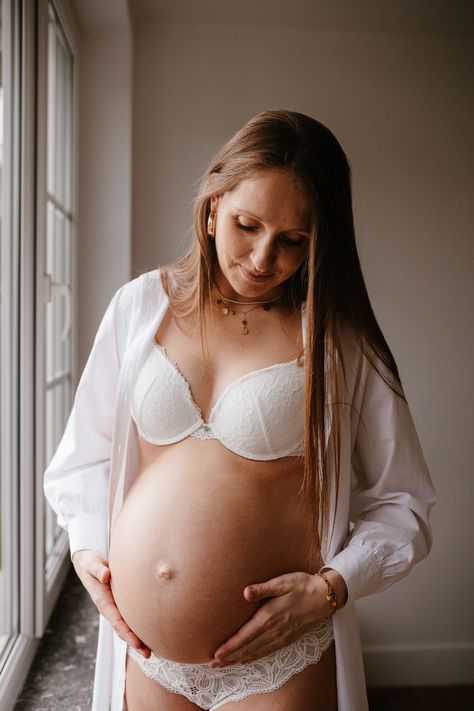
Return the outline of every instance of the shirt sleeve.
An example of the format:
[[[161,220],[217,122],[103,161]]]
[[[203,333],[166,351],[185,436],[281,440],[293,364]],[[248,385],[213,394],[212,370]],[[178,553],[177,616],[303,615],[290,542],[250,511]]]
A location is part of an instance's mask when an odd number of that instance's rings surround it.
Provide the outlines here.
[[[44,474],[44,492],[48,502],[57,515],[58,524],[68,532],[71,556],[79,549],[94,549],[106,556],[107,543],[108,491],[116,391],[120,367],[116,327],[118,304],[123,287],[114,295],[101,321],[89,356],[78,385],[72,409],[63,435],[55,453]]]
[[[434,490],[410,412],[406,400],[394,392],[364,355],[362,368],[360,404],[356,434],[352,452],[352,486],[350,506],[351,532],[342,550],[326,563],[325,567],[337,570],[346,582],[348,593],[347,603],[363,596],[382,591],[405,576],[417,562],[428,554],[432,543],[432,534],[429,522],[429,513],[435,502]],[[385,372],[387,380],[392,376],[379,364],[380,372]]]

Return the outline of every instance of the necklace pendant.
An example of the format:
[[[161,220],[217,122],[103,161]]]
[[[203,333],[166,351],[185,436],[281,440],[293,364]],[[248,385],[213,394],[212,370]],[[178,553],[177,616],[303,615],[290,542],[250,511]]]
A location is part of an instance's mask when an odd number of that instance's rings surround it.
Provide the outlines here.
[[[244,325],[242,330],[242,334],[245,335],[247,335],[249,332],[248,327]]]

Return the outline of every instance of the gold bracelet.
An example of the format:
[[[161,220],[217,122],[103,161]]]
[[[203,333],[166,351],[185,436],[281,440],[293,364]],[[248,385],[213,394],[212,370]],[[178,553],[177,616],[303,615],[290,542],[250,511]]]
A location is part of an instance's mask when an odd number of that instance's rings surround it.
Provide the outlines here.
[[[315,573],[324,580],[327,586],[327,590],[326,599],[332,606],[336,611],[337,605],[337,600],[335,592],[331,584],[326,576],[323,572]]]

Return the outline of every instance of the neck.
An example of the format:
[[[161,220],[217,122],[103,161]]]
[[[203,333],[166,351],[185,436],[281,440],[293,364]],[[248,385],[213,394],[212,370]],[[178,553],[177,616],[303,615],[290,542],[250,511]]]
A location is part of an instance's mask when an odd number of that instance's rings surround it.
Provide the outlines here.
[[[267,299],[251,301],[249,299],[248,301],[240,300],[226,296],[220,289],[216,282],[215,287],[219,295],[222,299],[231,303],[244,306],[255,305],[261,305],[274,303],[280,299],[282,295],[279,295],[271,299]]]

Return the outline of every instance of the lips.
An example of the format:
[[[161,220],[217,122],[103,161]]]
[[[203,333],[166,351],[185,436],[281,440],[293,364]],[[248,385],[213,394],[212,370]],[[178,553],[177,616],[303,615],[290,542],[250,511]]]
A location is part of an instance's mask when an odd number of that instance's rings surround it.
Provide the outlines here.
[[[272,273],[268,273],[256,272],[248,269],[242,265],[240,265],[242,271],[245,276],[253,281],[265,281],[269,279],[272,275]]]

